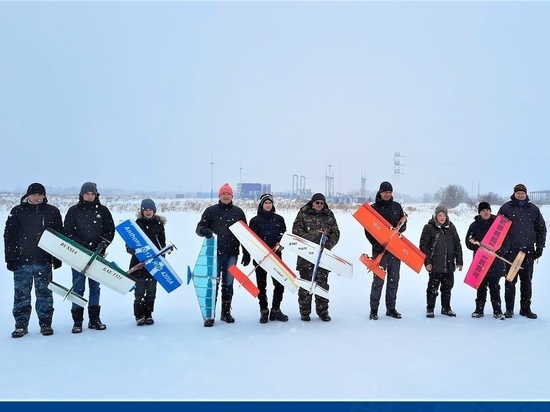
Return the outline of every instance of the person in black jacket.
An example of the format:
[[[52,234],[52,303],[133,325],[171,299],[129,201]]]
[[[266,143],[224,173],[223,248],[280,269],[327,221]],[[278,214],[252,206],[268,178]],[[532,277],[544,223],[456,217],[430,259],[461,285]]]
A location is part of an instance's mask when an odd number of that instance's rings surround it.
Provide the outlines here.
[[[114,237],[115,231],[114,221],[108,208],[101,204],[96,184],[92,182],[86,182],[81,187],[78,203],[70,207],[65,216],[64,225],[65,235],[90,251],[96,251],[102,242],[105,241],[101,254],[104,255],[106,249]],[[100,321],[100,284],[88,277],[89,291],[88,311],[89,319],[88,328],[98,330],[105,330],[107,326]],[[73,302],[71,310],[74,323],[72,333],[82,333],[83,313],[84,309]],[[74,288],[74,292],[82,296],[85,291],[85,275],[72,268],[72,277]]]
[[[435,208],[433,216],[423,228],[421,235],[419,248],[426,255],[425,264],[426,269],[429,273],[429,279],[427,289],[427,308],[426,317],[430,318],[434,318],[434,310],[439,288],[441,292],[441,314],[452,317],[456,317],[456,313],[451,310],[451,291],[454,285],[454,273],[457,267],[460,272],[463,266],[463,257],[461,244],[459,236],[455,226],[448,218],[448,211],[445,206],[440,205]]]
[[[218,203],[205,209],[196,228],[196,234],[203,237],[209,238],[216,234],[217,236],[217,276],[218,280],[217,285],[221,282],[222,307],[220,319],[225,322],[230,323],[236,322],[234,318],[231,314],[231,308],[233,293],[233,276],[229,273],[228,268],[233,265],[237,264],[239,252],[240,243],[230,230],[229,228],[234,222],[241,221],[247,223],[246,217],[244,211],[232,203],[233,195],[233,191],[230,184],[226,183],[219,188],[219,199]],[[243,255],[241,264],[246,267],[250,262],[251,258],[249,253],[243,248]],[[214,325],[214,319],[207,319],[204,323],[204,327],[210,327]],[[216,301],[217,299],[218,290],[216,287]]]
[[[395,309],[400,275],[400,269],[401,261],[388,251],[366,230],[364,230],[366,236],[372,246],[372,258],[374,259],[381,253],[385,252],[380,263],[386,272],[387,276],[386,295],[385,294],[386,315],[396,319],[401,319],[402,315]],[[375,201],[372,206],[392,227],[396,227],[405,216],[402,206],[393,199],[393,188],[390,182],[385,181],[380,184],[380,188],[376,195]],[[370,301],[370,320],[378,320],[378,311],[384,280],[377,275],[373,275],[373,281],[371,286]],[[399,233],[403,233],[406,229],[406,220],[399,229]]]
[[[522,267],[512,282],[505,281],[505,299],[506,309],[505,314],[506,318],[513,318],[514,310],[516,287],[519,276],[520,282],[520,315],[532,319],[536,319],[537,315],[531,311],[532,284],[534,261],[541,258],[545,245],[547,230],[545,221],[538,207],[531,203],[527,193],[527,187],[523,184],[517,184],[514,188],[514,194],[509,198],[512,199],[501,206],[498,213],[503,215],[512,221],[508,236],[510,243],[509,249],[506,254],[507,260],[513,261],[519,251],[523,251],[525,256]]]
[[[257,211],[257,215],[250,220],[249,228],[259,236],[270,248],[274,248],[280,241],[286,229],[286,225],[283,217],[276,213],[272,194],[265,194],[261,196]],[[274,287],[271,312],[269,311],[267,294],[266,290],[267,286],[267,273],[263,268],[258,265],[255,270],[258,290],[260,290],[258,297],[260,309],[260,323],[267,323],[268,319],[272,321],[279,321],[284,322],[288,321],[288,317],[280,310],[280,306],[283,299],[284,286],[274,278],[271,279]],[[281,249],[274,252],[280,257],[282,257]]]
[[[131,274],[136,278],[133,308],[137,326],[150,325],[154,324],[154,320],[152,316],[154,309],[157,287],[157,281],[144,266]],[[163,249],[166,245],[165,225],[167,220],[164,216],[156,214],[157,210],[155,203],[152,199],[144,199],[141,203],[139,212],[136,221],[137,224],[158,249]],[[135,250],[126,246],[127,250],[132,256],[129,267],[132,268],[140,263],[138,259],[135,255]]]
[[[4,236],[5,259],[8,270],[13,272],[14,280],[14,295],[13,314],[15,321],[15,329],[12,333],[12,338],[19,338],[28,333],[28,326],[32,310],[31,301],[31,294],[33,281],[35,286],[36,310],[42,335],[48,336],[53,334],[52,321],[54,309],[52,292],[47,288],[52,279],[52,265],[54,269],[61,267],[62,262],[37,246],[44,229],[51,228],[58,232],[62,232],[62,220],[60,212],[56,207],[48,204],[45,187],[39,183],[32,183],[28,188],[26,194],[22,197],[19,205],[12,208],[6,222]]]
[[[495,258],[478,288],[476,296],[476,308],[472,315],[473,318],[480,318],[484,316],[484,309],[487,297],[487,289],[489,289],[494,318],[503,320],[505,317],[501,310],[500,280],[506,273],[506,263],[500,259]],[[485,202],[480,202],[478,206],[478,214],[474,218],[474,222],[469,226],[465,240],[467,248],[475,253],[479,249],[479,245],[473,242],[481,242],[486,235],[496,218],[491,212],[491,207],[489,203]],[[507,250],[506,239],[497,253],[499,256]]]

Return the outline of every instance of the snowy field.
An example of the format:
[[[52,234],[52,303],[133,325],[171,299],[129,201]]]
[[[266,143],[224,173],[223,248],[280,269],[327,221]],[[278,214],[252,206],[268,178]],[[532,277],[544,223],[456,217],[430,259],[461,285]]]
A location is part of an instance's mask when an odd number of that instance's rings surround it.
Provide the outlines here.
[[[136,327],[133,316],[133,294],[120,295],[102,286],[102,320],[108,326],[106,331],[85,330],[79,335],[71,334],[70,303],[56,296],[53,326],[56,333],[48,338],[40,335],[34,307],[28,335],[18,340],[10,337],[14,324],[12,315],[13,283],[11,274],[2,265],[0,280],[0,400],[153,400],[157,401],[226,400],[360,401],[453,400],[548,400],[550,395],[548,338],[550,334],[550,256],[544,255],[535,267],[532,308],[540,316],[536,321],[520,317],[499,321],[492,318],[471,319],[476,292],[462,281],[473,256],[464,246],[465,270],[456,272],[452,303],[457,319],[439,316],[439,297],[435,320],[425,318],[426,271],[417,274],[403,264],[397,305],[404,318],[397,320],[384,316],[385,306],[381,301],[379,321],[368,321],[371,276],[358,260],[359,255],[370,250],[362,228],[351,215],[358,205],[335,210],[341,232],[341,241],[332,251],[354,263],[354,276],[352,280],[334,275],[329,277],[331,323],[323,323],[314,315],[309,323],[300,322],[296,295],[286,293],[281,308],[291,319],[286,323],[259,324],[259,304],[242,288],[236,289],[233,304],[234,325],[216,321],[214,328],[204,328],[193,286],[185,284],[169,295],[159,286],[153,326]],[[166,238],[179,248],[167,258],[183,280],[188,266],[193,267],[203,239],[193,233],[202,211],[212,201],[156,200],[159,213],[167,217]],[[405,236],[417,245],[423,225],[429,220],[435,204],[403,204],[410,218]],[[140,198],[101,198],[111,208],[116,224],[135,216]],[[465,206],[449,211],[462,239],[477,210]],[[130,258],[118,233],[108,251],[108,259],[126,268]],[[276,206],[290,229],[300,203],[284,205],[276,200]],[[10,208],[19,201],[19,196],[1,195],[0,218],[4,223]],[[57,283],[70,285],[70,268],[64,265],[53,274]],[[50,203],[60,207],[63,216],[75,198],[58,198],[51,196]],[[235,204],[244,206],[248,221],[255,215],[256,203],[246,204],[237,200]],[[285,261],[294,270],[296,257],[287,251],[282,253]],[[541,208],[548,224],[550,220],[550,206]],[[519,310],[519,289],[515,313]],[[485,314],[492,313],[488,302]]]

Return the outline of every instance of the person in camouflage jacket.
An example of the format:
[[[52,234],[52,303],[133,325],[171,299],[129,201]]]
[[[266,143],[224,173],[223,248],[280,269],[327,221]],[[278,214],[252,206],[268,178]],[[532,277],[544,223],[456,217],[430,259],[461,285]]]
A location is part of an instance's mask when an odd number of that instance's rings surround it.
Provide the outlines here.
[[[312,242],[319,244],[321,240],[322,233],[326,230],[327,238],[324,248],[330,250],[339,242],[340,232],[335,216],[328,206],[324,195],[320,193],[316,193],[312,197],[310,201],[300,208],[293,224],[292,233]],[[300,288],[298,292],[298,296],[299,308],[302,321],[310,321],[310,317],[312,300],[312,296],[307,290]],[[299,271],[300,277],[305,280],[311,280],[313,276],[314,263],[298,256],[296,269]],[[321,320],[327,322],[331,320],[328,310],[329,308],[329,299],[315,295],[315,300],[316,312]],[[329,291],[328,279],[329,271],[319,267],[316,277],[317,284],[325,290]]]

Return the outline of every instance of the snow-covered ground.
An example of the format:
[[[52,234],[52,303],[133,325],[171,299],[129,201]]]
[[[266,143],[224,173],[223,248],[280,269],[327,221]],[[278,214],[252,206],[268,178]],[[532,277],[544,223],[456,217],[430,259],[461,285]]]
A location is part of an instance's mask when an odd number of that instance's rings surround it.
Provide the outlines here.
[[[28,336],[13,340],[10,335],[14,325],[12,316],[13,284],[11,273],[1,268],[0,286],[0,400],[338,400],[342,401],[405,400],[548,400],[550,396],[548,337],[550,333],[550,257],[544,255],[535,267],[533,309],[540,317],[535,321],[518,316],[501,322],[492,318],[472,319],[476,291],[462,282],[472,256],[464,246],[465,270],[456,274],[451,307],[459,316],[451,319],[437,314],[434,320],[425,318],[426,271],[417,274],[403,264],[397,306],[404,318],[399,321],[382,315],[378,321],[368,321],[371,276],[358,260],[359,254],[370,251],[362,228],[352,216],[355,206],[335,211],[341,231],[341,242],[332,250],[355,264],[353,280],[334,275],[330,276],[330,323],[321,322],[315,315],[309,323],[300,322],[296,295],[285,293],[282,309],[291,319],[286,323],[259,324],[259,304],[242,288],[236,289],[233,304],[234,325],[217,321],[213,328],[204,328],[193,286],[185,284],[169,295],[159,286],[153,326],[136,327],[132,313],[133,294],[120,295],[102,286],[102,320],[109,327],[104,331],[86,330],[80,335],[71,334],[70,303],[56,296],[53,326],[56,333],[48,338],[40,335],[34,308]],[[183,280],[188,266],[193,267],[202,241],[193,231],[202,211],[211,201],[156,200],[159,212],[167,217],[167,238],[179,248],[167,257]],[[403,204],[410,219],[405,236],[417,245],[423,225],[430,219],[434,204]],[[134,216],[140,199],[106,199],[102,201],[112,208],[116,224]],[[462,239],[476,211],[465,206],[449,211]],[[108,258],[127,268],[130,259],[118,234],[108,250]],[[20,198],[4,195],[0,204],[0,221],[5,222],[9,209]],[[278,210],[290,228],[300,204],[283,207]],[[70,284],[70,269],[65,265],[53,275],[58,283]],[[63,215],[74,200],[51,197],[50,203],[58,205]],[[288,251],[282,254],[290,268],[295,268],[295,257]],[[255,203],[245,209],[248,220],[255,215]],[[541,207],[546,220],[550,222],[550,206]],[[485,313],[492,313],[488,302]],[[383,301],[379,312],[384,315]]]

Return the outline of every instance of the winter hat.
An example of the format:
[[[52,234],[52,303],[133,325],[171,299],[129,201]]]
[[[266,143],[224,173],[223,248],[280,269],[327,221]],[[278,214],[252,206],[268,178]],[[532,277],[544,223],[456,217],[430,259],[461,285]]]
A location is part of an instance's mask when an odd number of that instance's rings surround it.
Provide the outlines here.
[[[514,193],[519,192],[517,191],[522,191],[526,193],[527,193],[527,189],[525,185],[521,183],[514,186]]]
[[[267,199],[273,203],[274,203],[273,196],[270,194],[264,194],[260,197],[260,201],[259,205],[262,209],[264,204]]]
[[[325,202],[326,204],[326,201],[325,196],[321,193],[316,193],[312,196],[311,201],[313,203],[319,200]]]
[[[491,211],[491,207],[489,203],[487,202],[480,202],[478,206],[478,213],[479,213],[484,210],[489,209],[487,210]]]
[[[442,205],[438,205],[435,209],[434,212],[434,216],[435,218],[438,214],[438,213],[442,212],[446,215],[448,215],[448,210],[446,206]]]
[[[229,195],[233,196],[233,190],[229,184],[227,183],[226,183],[220,187],[219,192],[219,196],[220,196],[225,193],[226,194],[231,194]]]
[[[92,182],[87,182],[83,184],[80,191],[80,196],[83,196],[83,194],[88,192],[92,192],[96,194],[98,193],[96,184]]]
[[[142,214],[145,209],[152,209],[156,214],[157,210],[156,205],[152,199],[146,199],[142,200],[140,208]]]
[[[26,195],[38,194],[46,196],[46,192],[45,188],[42,184],[38,183],[33,183],[28,187]]]
[[[390,182],[385,181],[380,184],[379,193],[388,191],[393,192],[393,188]]]

